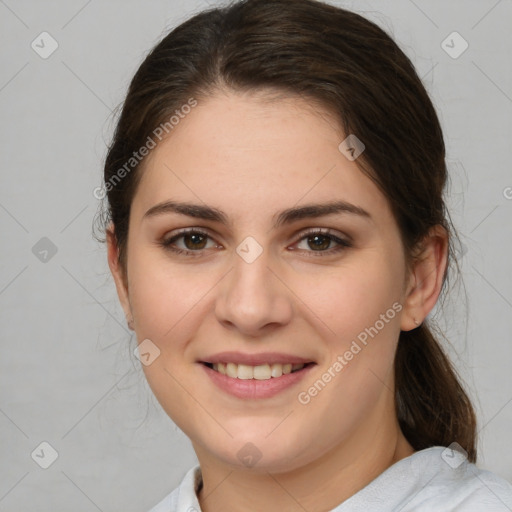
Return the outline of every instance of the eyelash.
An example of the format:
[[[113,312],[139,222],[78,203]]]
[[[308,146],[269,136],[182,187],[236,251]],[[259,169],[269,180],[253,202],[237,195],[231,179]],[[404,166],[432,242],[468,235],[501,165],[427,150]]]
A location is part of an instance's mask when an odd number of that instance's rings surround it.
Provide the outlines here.
[[[326,255],[332,255],[352,246],[351,242],[342,239],[334,235],[327,229],[313,229],[302,234],[302,235],[298,242],[313,236],[318,235],[325,237],[339,244],[338,246],[333,249],[318,251],[304,251],[314,257],[322,257]],[[160,241],[159,244],[167,250],[171,251],[176,254],[181,254],[193,257],[200,257],[205,249],[200,249],[196,251],[191,251],[177,248],[172,246],[175,241],[187,234],[195,234],[211,238],[209,234],[198,229],[186,229],[174,235],[169,239]]]

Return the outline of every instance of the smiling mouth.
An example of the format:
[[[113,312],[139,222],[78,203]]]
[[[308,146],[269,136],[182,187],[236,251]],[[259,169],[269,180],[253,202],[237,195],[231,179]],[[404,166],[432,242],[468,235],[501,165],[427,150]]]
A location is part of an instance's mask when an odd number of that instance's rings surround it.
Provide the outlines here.
[[[315,364],[316,363],[301,363],[293,364],[289,363],[285,364],[275,363],[272,364],[250,365],[230,363],[211,363],[203,362],[202,364],[219,373],[235,379],[248,380],[269,380],[273,378],[278,378],[284,375],[301,371],[305,368]]]

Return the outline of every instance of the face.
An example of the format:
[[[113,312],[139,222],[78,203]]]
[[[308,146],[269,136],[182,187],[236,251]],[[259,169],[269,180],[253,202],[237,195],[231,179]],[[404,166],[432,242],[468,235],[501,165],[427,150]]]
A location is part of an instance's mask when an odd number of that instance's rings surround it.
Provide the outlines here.
[[[380,421],[393,415],[393,361],[404,311],[405,263],[399,231],[385,196],[338,147],[345,137],[327,114],[300,99],[265,100],[262,96],[225,93],[199,102],[148,157],[132,206],[127,251],[127,290],[116,280],[123,308],[133,316],[138,343],[145,341],[151,363],[142,366],[152,390],[168,415],[189,436],[198,455],[238,467],[247,466],[251,456],[259,469],[278,472],[308,464],[327,452],[378,430]],[[198,205],[186,213],[161,204],[170,202]],[[346,205],[331,213],[312,208],[342,202]]]

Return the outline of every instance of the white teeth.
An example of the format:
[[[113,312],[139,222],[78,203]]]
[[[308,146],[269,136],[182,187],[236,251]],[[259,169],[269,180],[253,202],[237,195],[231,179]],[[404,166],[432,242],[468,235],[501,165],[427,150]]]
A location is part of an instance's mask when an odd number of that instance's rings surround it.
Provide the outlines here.
[[[233,363],[227,363],[226,368],[226,375],[233,378],[237,378],[237,365]],[[215,368],[215,364],[213,369],[218,369],[216,368]]]
[[[278,377],[282,376],[283,370],[282,372],[283,369],[281,364],[272,364],[271,369],[271,377]]]
[[[253,367],[247,365],[239,364],[238,367],[237,375],[238,379],[242,379],[246,380],[251,379],[254,377]]]
[[[269,364],[265,364],[263,365],[256,366],[252,368],[253,372],[253,378],[259,380],[266,380],[270,378],[271,376],[271,370]],[[251,369],[250,365],[247,368]]]
[[[289,363],[285,364],[273,363],[275,364],[265,364],[253,366],[242,364],[238,365],[234,363],[213,363],[213,369],[218,372],[229,377],[244,380],[254,379],[259,380],[267,380],[271,378],[276,378],[294,371],[302,369],[305,365],[300,363],[296,364]]]

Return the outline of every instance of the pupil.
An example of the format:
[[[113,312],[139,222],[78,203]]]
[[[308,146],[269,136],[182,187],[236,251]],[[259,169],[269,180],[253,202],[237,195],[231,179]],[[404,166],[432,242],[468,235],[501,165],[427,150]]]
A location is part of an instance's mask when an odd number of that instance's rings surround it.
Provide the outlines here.
[[[311,237],[309,237],[309,241],[314,240],[314,245],[316,248],[325,249],[329,246],[330,240],[326,237],[322,235],[315,235]],[[323,239],[325,243],[322,243],[318,244],[319,239]]]

